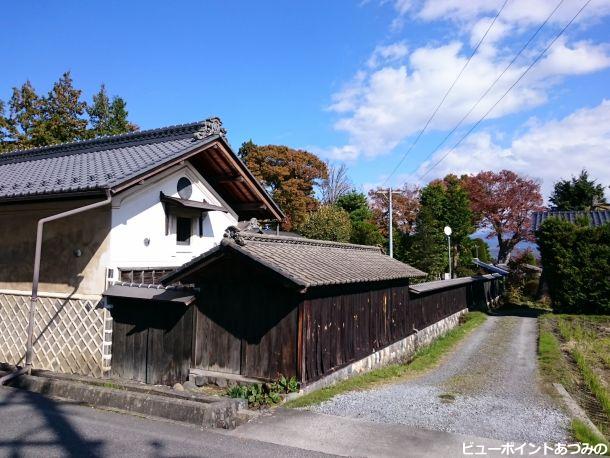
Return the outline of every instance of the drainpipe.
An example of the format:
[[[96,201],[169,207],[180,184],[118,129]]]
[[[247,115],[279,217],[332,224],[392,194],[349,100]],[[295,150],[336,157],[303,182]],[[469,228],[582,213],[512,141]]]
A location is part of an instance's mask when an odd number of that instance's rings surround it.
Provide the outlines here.
[[[27,341],[25,361],[25,367],[0,378],[0,385],[4,385],[8,381],[25,373],[30,374],[31,372],[33,356],[33,338],[35,319],[36,306],[38,299],[38,292],[41,256],[44,223],[53,221],[91,210],[111,203],[111,196],[110,191],[106,191],[106,199],[102,201],[87,205],[41,219],[38,221],[33,275],[32,290],[28,318]]]

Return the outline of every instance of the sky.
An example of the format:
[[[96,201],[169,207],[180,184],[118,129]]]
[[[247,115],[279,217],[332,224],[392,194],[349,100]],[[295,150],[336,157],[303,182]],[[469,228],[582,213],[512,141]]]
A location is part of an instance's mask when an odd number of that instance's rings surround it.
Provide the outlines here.
[[[33,0],[5,4],[0,19],[0,99],[8,100],[12,88],[29,79],[40,93],[45,93],[64,71],[69,70],[88,101],[102,83],[126,100],[131,120],[144,129],[196,121],[220,115],[234,149],[249,138],[258,144],[281,144],[309,150],[332,162],[346,162],[355,189],[364,190],[377,186],[420,185],[441,176],[507,168],[539,180],[547,198],[555,181],[575,175],[584,167],[601,183],[610,186],[610,0],[592,0],[545,54],[541,53],[587,0],[505,0],[480,0],[346,0],[294,2],[278,1],[73,1],[51,2]],[[482,101],[443,144],[443,140],[485,92],[559,3],[558,9]],[[411,146],[499,11],[498,16],[438,112],[416,144]],[[537,62],[480,123],[476,124],[537,58]]]

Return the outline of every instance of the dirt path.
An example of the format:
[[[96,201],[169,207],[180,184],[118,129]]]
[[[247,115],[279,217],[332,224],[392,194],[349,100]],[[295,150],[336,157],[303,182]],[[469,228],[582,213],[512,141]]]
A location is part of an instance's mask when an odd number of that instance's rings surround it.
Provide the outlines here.
[[[541,389],[538,378],[536,349],[537,341],[537,319],[513,316],[492,316],[469,336],[439,367],[416,379],[381,387],[370,391],[346,393],[311,409],[317,412],[356,418],[385,423],[396,423],[456,433],[467,434],[503,440],[526,441],[538,443],[564,441],[568,438],[568,419]]]

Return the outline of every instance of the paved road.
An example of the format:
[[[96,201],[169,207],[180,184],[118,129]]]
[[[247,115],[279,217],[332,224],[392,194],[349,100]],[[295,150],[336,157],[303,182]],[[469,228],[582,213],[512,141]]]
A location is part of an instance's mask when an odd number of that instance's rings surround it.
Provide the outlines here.
[[[52,400],[36,394],[10,388],[0,387],[0,456],[20,457],[24,456],[125,457],[214,456],[282,457],[323,456],[317,452],[224,435],[214,430],[204,430],[180,424],[158,421],[111,412],[97,410],[56,400]]]
[[[401,424],[436,430],[473,435],[502,440],[527,441],[535,443],[565,441],[568,437],[568,419],[542,390],[538,379],[536,350],[537,342],[537,324],[535,318],[511,316],[492,316],[466,339],[438,368],[419,378],[386,386],[370,391],[349,393],[339,396],[312,410],[322,413],[362,419],[375,422]]]

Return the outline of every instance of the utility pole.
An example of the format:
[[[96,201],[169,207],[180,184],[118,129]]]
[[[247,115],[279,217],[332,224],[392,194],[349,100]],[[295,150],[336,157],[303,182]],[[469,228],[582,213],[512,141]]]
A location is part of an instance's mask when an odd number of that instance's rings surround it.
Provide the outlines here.
[[[401,193],[398,191],[392,191],[391,186],[389,188],[385,190],[383,189],[376,192],[378,194],[384,195],[384,197],[387,192],[389,203],[389,256],[393,259],[393,214],[392,195]]]

